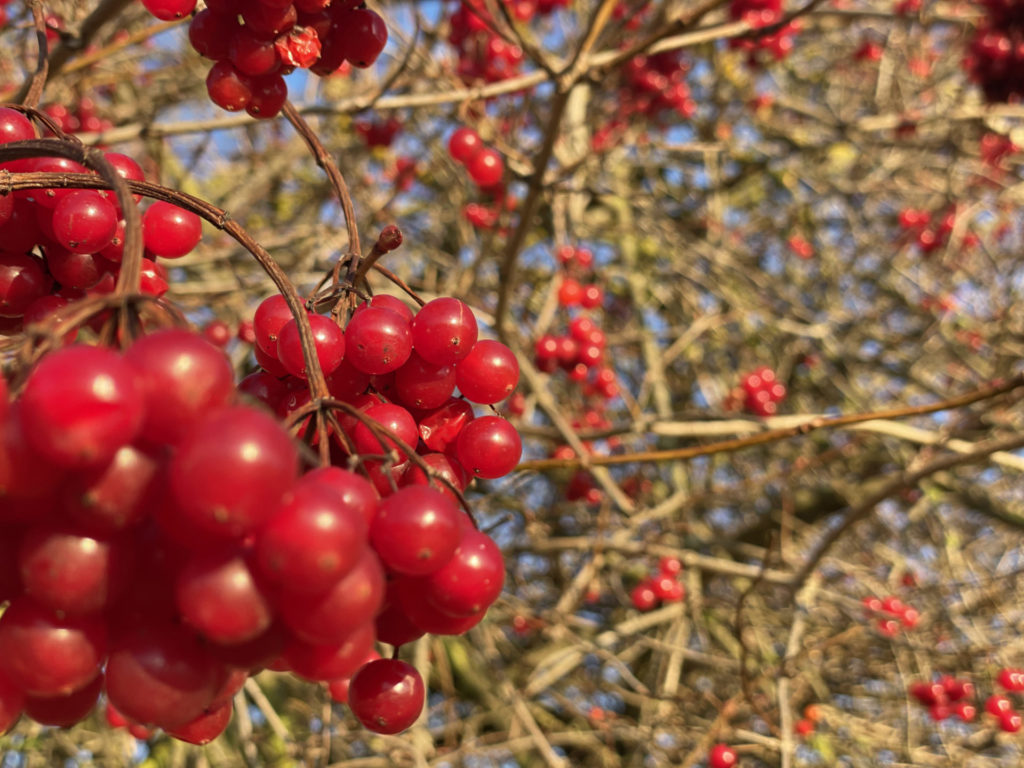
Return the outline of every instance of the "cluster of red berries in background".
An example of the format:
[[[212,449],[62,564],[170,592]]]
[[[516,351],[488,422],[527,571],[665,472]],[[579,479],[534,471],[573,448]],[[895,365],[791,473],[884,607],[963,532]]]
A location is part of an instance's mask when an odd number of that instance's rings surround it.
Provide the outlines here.
[[[954,227],[956,218],[956,213],[955,209],[945,212],[936,224],[930,211],[908,208],[900,211],[898,217],[899,226],[907,233],[907,237],[918,247],[923,254],[928,255],[941,248],[947,243]]]
[[[758,33],[730,39],[730,46],[748,52],[748,62],[752,67],[757,65],[759,52],[767,53],[776,60],[782,60],[790,54],[794,47],[794,39],[800,28],[798,20],[792,20],[770,33]],[[783,17],[782,0],[731,0],[729,7],[730,17],[734,20],[744,20],[756,29],[777,25]]]
[[[504,39],[496,31],[496,24],[483,0],[468,0],[460,3],[450,16],[450,29],[448,41],[458,54],[457,74],[465,82],[470,83],[479,81],[492,82],[506,79],[517,74],[524,59],[524,53],[519,46]],[[568,5],[567,0],[520,0],[509,4],[513,15],[520,21],[530,21],[537,13],[548,14],[557,7]]]
[[[503,181],[505,170],[504,160],[499,152],[485,145],[477,132],[469,127],[461,126],[452,133],[448,141],[448,151],[453,160],[465,167],[472,180],[484,195],[490,198],[488,203],[469,202],[464,209],[464,216],[475,228],[490,229],[495,227],[503,210],[512,211],[518,206],[518,200],[508,193]]]
[[[894,595],[881,598],[874,596],[863,597],[862,603],[869,618],[874,619],[877,630],[883,635],[889,637],[895,636],[902,629],[911,630],[915,628],[920,620],[920,612]]]
[[[214,103],[228,111],[245,111],[255,118],[269,118],[277,115],[287,98],[287,84],[284,77],[299,67],[321,76],[334,75],[346,62],[358,68],[367,68],[376,61],[387,42],[387,29],[384,20],[360,0],[299,0],[284,3],[277,0],[211,0],[192,18],[189,30],[189,42],[200,55],[215,62],[206,79],[208,93]],[[142,0],[145,7],[157,18],[167,21],[184,18],[195,11],[196,0]]]
[[[774,416],[777,412],[779,403],[785,399],[787,392],[785,385],[778,381],[775,372],[769,367],[763,366],[744,376],[740,386],[734,388],[727,397],[724,403],[725,410],[732,410],[741,407],[749,413],[763,417]]]
[[[939,680],[931,682],[919,681],[912,683],[908,690],[911,696],[924,706],[928,707],[930,716],[936,722],[955,716],[965,722],[973,722],[978,712],[971,701],[976,691],[971,681],[944,674]]]
[[[972,722],[977,714],[977,708],[971,701],[975,695],[975,686],[971,681],[943,674],[937,681],[918,681],[911,684],[907,692],[923,706],[929,707],[929,716],[937,722],[955,716],[966,722]],[[1000,729],[1014,734],[1022,729],[1022,719],[1008,696],[1000,694],[992,694],[985,702],[985,712],[997,719]],[[997,682],[1008,693],[1024,693],[1024,670],[1006,667],[999,671]]]
[[[124,216],[112,192],[61,187],[18,191],[0,198],[0,332],[16,333],[26,325],[43,320],[76,299],[113,291],[124,255]],[[166,274],[158,259],[177,259],[189,253],[201,239],[201,223],[198,217],[167,202],[151,202],[142,215],[143,237],[147,254],[142,263],[141,291],[159,298],[168,290]],[[53,156],[8,162],[3,167],[11,171],[94,175],[90,170],[73,161]],[[0,144],[36,138],[35,127],[24,115],[10,108],[0,108]],[[109,152],[104,155],[124,179],[142,181],[145,177],[139,165],[127,155]]]
[[[551,373],[559,369],[565,370],[571,380],[584,384],[584,394],[608,400],[618,395],[618,384],[613,370],[605,365],[606,335],[591,314],[577,314],[568,322],[568,333],[559,335],[544,334],[535,342],[534,361],[540,370]],[[577,277],[591,273],[593,265],[593,253],[588,249],[565,244],[557,250],[556,257],[564,271],[558,286],[558,300],[560,307],[568,311],[580,308],[591,310],[600,308],[604,299],[604,292],[597,283],[582,283]]]
[[[383,120],[378,119],[370,120],[359,120],[354,123],[355,130],[363,139],[368,148],[385,147],[390,147],[402,127],[402,122],[397,118],[393,116]]]
[[[670,557],[664,557],[660,560],[657,573],[646,578],[639,582],[630,592],[630,599],[634,607],[638,610],[644,612],[652,610],[662,603],[679,602],[685,598],[685,589],[680,580],[682,569],[682,563],[678,558]]]
[[[100,115],[94,100],[88,97],[82,97],[75,105],[73,110],[64,105],[56,103],[44,106],[42,110],[57,123],[61,130],[66,133],[85,132],[102,132],[113,127],[112,121]]]
[[[980,5],[987,13],[976,27],[965,58],[965,66],[970,76],[981,88],[988,102],[1017,101],[1024,97],[1024,47],[1021,43],[1024,32],[1024,13],[1017,0],[982,0]]]
[[[690,118],[695,114],[697,106],[686,80],[689,68],[682,51],[670,51],[657,54],[635,56],[623,66],[623,84],[620,90],[620,116],[642,115],[648,118],[654,118],[665,112],[671,113],[670,120],[677,117]]]

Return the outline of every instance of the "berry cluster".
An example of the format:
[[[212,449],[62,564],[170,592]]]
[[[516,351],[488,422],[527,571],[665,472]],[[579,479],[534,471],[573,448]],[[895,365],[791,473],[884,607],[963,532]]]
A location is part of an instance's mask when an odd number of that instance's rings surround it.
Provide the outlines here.
[[[450,17],[449,43],[456,49],[458,55],[457,74],[466,83],[479,81],[493,82],[517,75],[525,54],[519,46],[509,42],[497,34],[494,21],[483,0],[468,0],[459,4]],[[538,12],[549,12],[559,5],[567,4],[562,0],[540,0],[540,2],[514,3],[512,9],[521,20],[527,20]],[[529,14],[526,19],[522,18],[522,14]]]
[[[113,127],[112,121],[100,115],[96,102],[92,98],[82,97],[71,110],[63,104],[55,103],[43,107],[42,111],[52,118],[65,133],[87,132],[102,132]]]
[[[690,118],[696,113],[697,103],[692,97],[686,78],[689,68],[681,51],[670,51],[647,56],[642,55],[631,58],[623,67],[623,82],[618,103],[621,117],[636,115],[653,118],[665,112],[672,113],[672,117]]]
[[[682,568],[682,564],[677,558],[669,557],[664,557],[660,560],[657,573],[644,579],[633,588],[630,593],[630,598],[633,605],[637,610],[644,612],[652,610],[663,602],[678,602],[684,600],[686,592],[683,584],[679,581]]]
[[[60,310],[70,302],[83,296],[111,293],[122,265],[125,221],[114,194],[108,191],[56,187],[19,191],[0,199],[0,329],[11,334]],[[148,206],[142,216],[146,256],[142,263],[141,291],[159,298],[168,290],[167,276],[158,258],[177,259],[191,252],[201,238],[200,218],[169,203],[157,201]],[[92,171],[71,160],[55,157],[42,157],[3,164],[6,170],[91,175]],[[33,124],[18,111],[0,107],[0,143],[37,138]],[[145,176],[136,161],[124,154],[108,152],[104,155],[124,179],[143,181]]]
[[[749,413],[763,417],[774,416],[777,412],[779,403],[783,401],[787,393],[786,387],[777,378],[775,373],[770,367],[762,366],[744,377],[740,386],[733,389],[729,394],[724,405],[727,411],[741,406]]]
[[[758,64],[758,52],[766,52],[777,61],[787,57],[794,47],[794,38],[800,28],[798,20],[792,20],[769,34],[758,34],[730,39],[730,46],[748,52],[748,64],[753,67]],[[732,19],[745,21],[756,29],[777,25],[783,17],[781,0],[731,0],[729,10]]]
[[[493,190],[501,184],[504,175],[505,167],[501,154],[492,148],[485,146],[477,132],[467,127],[459,127],[450,135],[448,142],[448,151],[452,159],[466,167],[470,177],[477,186],[484,190]]]
[[[290,2],[275,0],[210,0],[193,18],[189,28],[189,42],[200,55],[215,62],[206,79],[208,93],[214,103],[228,111],[245,111],[255,118],[270,118],[278,114],[287,98],[287,85],[284,77],[298,67],[320,76],[332,75],[347,62],[355,67],[366,68],[375,62],[387,42],[387,29],[383,19],[359,0],[297,0]],[[182,19],[195,11],[196,0],[143,0],[143,4],[156,17],[163,20]]]
[[[1015,0],[982,0],[981,5],[988,12],[976,27],[965,57],[965,66],[972,79],[980,85],[986,99],[990,102],[1002,102],[1017,101],[1024,97],[1024,25],[1024,8]]]
[[[979,143],[979,149],[982,160],[987,165],[993,168],[997,168],[1001,166],[1003,160],[1008,156],[1019,152],[1020,148],[1016,146],[1009,136],[989,131],[983,134]]]
[[[607,401],[618,395],[618,384],[613,370],[604,364],[606,339],[605,333],[591,315],[583,314],[572,317],[568,324],[568,334],[545,334],[535,342],[535,363],[540,370],[550,373],[560,368],[566,371],[572,381],[584,383],[584,393],[589,396],[597,396]],[[559,248],[556,257],[565,270],[558,287],[558,302],[563,309],[570,310],[579,307],[586,309],[598,309],[603,305],[604,295],[602,288],[596,283],[583,284],[576,277],[592,270],[593,254],[589,249],[567,245]]]
[[[975,691],[973,683],[968,680],[953,677],[949,675],[943,675],[939,680],[931,682],[920,681],[910,684],[908,691],[920,704],[929,708],[930,717],[937,722],[955,716],[965,722],[973,721],[977,713],[976,707],[971,703]]]
[[[899,226],[907,233],[907,237],[919,248],[924,255],[929,255],[944,246],[948,241],[954,227],[956,216],[955,209],[947,211],[942,217],[938,224],[933,223],[932,214],[928,211],[908,208],[900,211],[898,215]]]
[[[889,637],[895,636],[902,629],[913,630],[920,621],[920,613],[914,608],[895,596],[889,596],[883,599],[875,596],[868,596],[862,599],[862,603],[869,618],[874,619],[878,630],[882,635]]]
[[[402,130],[402,123],[397,117],[391,117],[386,120],[359,120],[354,123],[355,130],[363,139],[368,148],[385,147],[390,147],[396,136]]]

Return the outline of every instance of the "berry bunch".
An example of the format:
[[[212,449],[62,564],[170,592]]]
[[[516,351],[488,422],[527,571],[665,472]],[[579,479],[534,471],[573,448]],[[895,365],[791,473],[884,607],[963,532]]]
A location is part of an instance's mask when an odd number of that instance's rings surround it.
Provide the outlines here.
[[[920,621],[920,613],[914,608],[895,596],[889,596],[883,599],[875,596],[868,596],[862,599],[862,603],[869,618],[875,619],[877,630],[885,636],[891,637],[895,635],[902,629],[913,630]]]
[[[402,130],[402,123],[397,117],[391,117],[386,120],[359,120],[354,123],[355,130],[363,139],[368,148],[383,147],[390,147],[396,136]]]
[[[59,311],[70,302],[83,296],[109,293],[114,289],[121,267],[124,243],[124,214],[112,193],[106,191],[56,187],[20,191],[0,198],[0,322],[4,333],[14,333]],[[158,258],[175,259],[190,253],[202,237],[199,217],[167,202],[152,202],[142,215],[146,256],[142,263],[141,291],[158,298],[168,289],[166,273]],[[91,171],[76,162],[58,157],[42,157],[3,164],[8,171],[93,175]],[[33,124],[24,115],[10,108],[0,108],[0,144],[37,138]],[[139,165],[127,155],[109,152],[104,155],[124,179],[142,181],[145,177]]]
[[[908,208],[901,211],[898,215],[899,226],[907,233],[907,237],[927,256],[945,245],[948,241],[955,224],[956,210],[952,209],[943,214],[938,224],[933,223],[931,212]]]
[[[460,127],[451,134],[448,141],[448,151],[452,159],[466,167],[470,177],[477,186],[485,190],[493,190],[501,184],[504,174],[505,167],[502,155],[492,148],[485,146],[477,132],[467,127]]]
[[[1016,0],[983,0],[980,4],[988,13],[976,27],[965,57],[965,66],[971,78],[980,85],[986,99],[990,102],[1001,102],[1016,101],[1024,97],[1023,77],[1024,73],[1024,10]]]
[[[746,411],[752,414],[763,417],[772,416],[777,413],[778,404],[785,399],[787,392],[785,385],[778,381],[775,372],[767,366],[762,366],[744,377],[740,386],[733,389],[726,400],[725,406],[727,410],[737,407],[741,404]]]
[[[494,82],[516,76],[525,55],[519,46],[507,41],[497,34],[493,18],[482,0],[468,0],[460,3],[450,17],[450,31],[448,41],[456,50],[458,55],[457,74],[465,82],[470,83],[478,81]],[[513,7],[520,15],[525,11],[539,11],[542,4],[535,4],[533,9],[521,2]],[[543,8],[553,8],[558,4],[544,1]]]
[[[771,33],[763,33],[731,39],[730,46],[748,52],[748,64],[753,67],[757,65],[759,52],[769,53],[774,60],[781,60],[787,57],[794,47],[794,39],[800,28],[798,20],[792,20]],[[729,10],[732,19],[745,21],[756,29],[772,26],[780,22],[783,15],[781,0],[731,0]]]
[[[928,707],[931,718],[937,722],[955,716],[966,722],[973,721],[977,713],[976,707],[970,701],[974,695],[974,684],[968,680],[945,675],[938,680],[931,682],[920,681],[912,683],[909,687],[909,693],[922,705]]]
[[[681,561],[673,557],[664,557],[660,560],[657,573],[640,581],[630,592],[630,599],[634,607],[638,610],[644,612],[652,610],[663,602],[679,602],[683,600],[686,594],[684,586],[679,580],[682,569]]]
[[[368,68],[375,62],[387,42],[387,28],[383,19],[359,0],[297,0],[285,3],[275,0],[211,0],[191,20],[188,39],[199,54],[215,62],[206,79],[208,93],[214,103],[228,111],[245,111],[255,118],[270,118],[278,114],[287,98],[287,85],[284,77],[298,67],[320,76],[332,75],[347,62],[355,67]],[[195,11],[196,0],[144,0],[144,5],[156,17],[163,20],[182,19]]]
[[[685,78],[690,69],[681,51],[671,51],[647,56],[642,55],[631,58],[623,67],[623,84],[620,90],[620,118],[635,115],[653,119],[666,111],[670,113],[669,121],[678,116],[689,118],[695,114],[697,106]]]

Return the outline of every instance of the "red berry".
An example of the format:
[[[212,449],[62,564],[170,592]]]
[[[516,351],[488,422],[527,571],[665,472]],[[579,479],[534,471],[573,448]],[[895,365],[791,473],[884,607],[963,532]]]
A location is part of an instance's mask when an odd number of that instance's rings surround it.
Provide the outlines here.
[[[425,702],[425,691],[422,679],[414,667],[398,659],[378,659],[362,666],[352,678],[349,687],[349,707],[366,728],[377,733],[393,734],[404,730],[413,724],[419,716]]]
[[[467,163],[467,169],[474,182],[482,188],[488,188],[497,185],[501,180],[504,174],[504,163],[500,154],[495,150],[488,148],[482,148],[473,155]]]
[[[162,201],[155,201],[146,211],[143,216],[143,239],[148,252],[166,258],[179,258],[191,252],[201,239],[202,231],[201,221],[198,215]]]
[[[451,157],[458,162],[465,164],[469,163],[478,152],[483,149],[483,144],[477,132],[467,127],[460,127],[453,132],[448,141],[448,150]]]
[[[734,768],[737,763],[737,754],[733,748],[723,744],[715,744],[709,753],[709,758],[708,762],[709,768]]]

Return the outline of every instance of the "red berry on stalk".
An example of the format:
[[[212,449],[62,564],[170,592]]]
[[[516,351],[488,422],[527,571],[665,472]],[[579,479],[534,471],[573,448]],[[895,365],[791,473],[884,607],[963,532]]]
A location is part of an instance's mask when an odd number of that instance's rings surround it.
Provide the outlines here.
[[[61,200],[53,210],[52,224],[54,236],[59,243],[69,250],[76,253],[91,254],[101,250],[109,244],[116,233],[118,218],[116,209],[113,203],[96,190],[79,190],[69,194]]]
[[[419,716],[425,702],[425,691],[423,681],[416,669],[407,663],[398,659],[379,659],[362,666],[352,678],[349,687],[348,697],[351,710],[365,727],[373,732],[389,734],[399,733],[413,724]]]
[[[273,617],[272,609],[267,597],[258,584],[246,560],[238,554],[230,551],[208,554],[198,554],[186,563],[178,574],[175,586],[175,601],[183,620],[211,642],[225,644],[237,644],[255,639],[270,627]]]
[[[1022,717],[1016,712],[1012,710],[1000,713],[999,718],[1001,731],[1011,733],[1015,733],[1021,730],[1022,724]]]
[[[197,745],[205,745],[212,741],[225,731],[233,713],[233,703],[229,700],[215,708],[202,714],[193,720],[178,727],[169,729],[166,733],[178,740]]]
[[[986,701],[985,709],[989,713],[995,716],[1001,716],[1003,713],[1012,712],[1012,702],[1006,696],[1000,695],[992,695]]]
[[[635,586],[630,593],[630,598],[633,605],[636,609],[642,612],[650,611],[658,605],[658,598],[651,581],[645,580]]]
[[[146,407],[141,435],[156,444],[176,444],[211,411],[227,404],[234,394],[234,374],[230,362],[223,352],[198,335],[182,329],[164,329],[139,338],[126,350],[124,358],[136,373]]]
[[[308,316],[313,336],[317,358],[324,375],[328,376],[336,370],[343,360],[345,353],[345,335],[341,328],[328,316],[312,314]],[[306,379],[308,374],[302,350],[298,324],[293,317],[280,330],[277,346],[277,357],[288,372],[301,379]]]
[[[456,446],[457,457],[462,465],[475,476],[490,479],[501,477],[511,472],[518,463],[521,456],[522,448],[521,438],[513,425],[504,418],[497,416],[482,416],[468,423],[460,432]]]
[[[144,421],[144,400],[134,369],[116,352],[104,347],[70,346],[44,357],[30,374],[21,397],[21,416],[27,441],[42,456],[57,465],[70,468],[83,468],[108,462],[121,447],[136,437]]]
[[[47,274],[40,260],[24,253],[0,252],[0,316],[9,317],[22,317],[31,304],[49,293],[53,281]]]
[[[479,187],[488,188],[497,185],[501,180],[504,174],[504,162],[501,156],[496,150],[488,148],[482,148],[474,154],[466,164],[470,176]]]
[[[44,697],[62,696],[81,689],[97,677],[107,649],[106,622],[100,616],[60,617],[28,596],[21,596],[12,599],[0,619],[0,673],[26,694]]]
[[[413,335],[408,321],[400,313],[381,307],[370,306],[364,310],[354,313],[345,329],[346,359],[357,370],[373,375],[389,373],[398,369],[409,359],[413,348]]]
[[[226,111],[239,111],[244,109],[252,98],[252,91],[248,79],[242,76],[229,60],[222,60],[216,62],[207,74],[206,81],[207,92],[212,101]]]
[[[201,221],[198,215],[167,202],[156,201],[147,209],[142,218],[143,238],[146,249],[151,253],[166,258],[179,258],[191,252],[201,239],[202,231]]]
[[[463,395],[472,401],[481,404],[494,404],[504,399],[514,390],[519,378],[519,366],[514,354],[507,346],[497,341],[484,339],[477,342],[467,356],[456,365],[456,384]]]
[[[256,538],[257,564],[264,577],[295,592],[321,592],[328,589],[356,566],[366,545],[367,521],[360,504],[354,497],[347,499],[338,490],[307,475],[295,485],[288,499],[259,532]],[[331,468],[354,478],[353,487],[360,487],[355,481],[367,484],[364,479],[344,470]]]
[[[448,150],[451,157],[459,163],[466,164],[483,148],[483,144],[477,132],[467,127],[460,127],[453,132],[448,141]]]
[[[451,559],[439,569],[424,578],[425,598],[438,610],[454,616],[471,616],[489,607],[500,595],[504,582],[504,565],[500,549],[488,535],[469,526],[462,534],[462,538]]]
[[[414,318],[411,325],[412,341],[416,351],[423,359],[437,365],[447,365],[456,363],[469,355],[477,341],[478,329],[476,320],[470,307],[458,299],[449,297],[440,297],[429,302],[421,308]]]
[[[357,8],[338,15],[332,28],[331,36],[337,39],[337,43],[345,52],[345,58],[355,67],[368,68],[375,62],[386,45],[388,37],[387,27],[380,15],[366,8]]]
[[[243,406],[229,406],[210,414],[185,437],[169,464],[170,483],[179,515],[214,535],[238,538],[253,531],[274,513],[277,505],[297,477],[298,453],[288,433],[274,418],[259,410]]]
[[[429,487],[413,485],[400,489],[380,502],[377,512],[370,526],[370,542],[384,564],[392,571],[406,575],[421,576],[433,573],[450,560],[458,547],[462,535],[459,520],[461,513],[452,501],[439,491]]]

